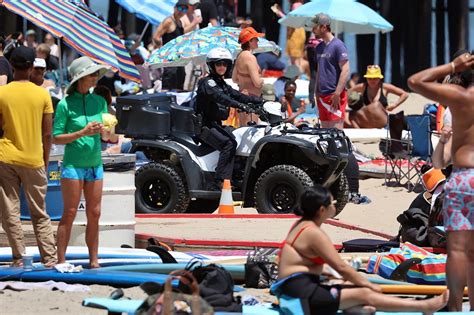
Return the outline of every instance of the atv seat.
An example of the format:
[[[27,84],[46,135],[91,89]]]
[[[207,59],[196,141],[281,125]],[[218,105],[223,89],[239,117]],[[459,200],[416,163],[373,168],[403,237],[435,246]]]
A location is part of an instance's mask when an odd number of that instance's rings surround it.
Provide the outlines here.
[[[205,143],[197,136],[193,137],[187,136],[178,136],[180,137],[175,137],[173,140],[185,146],[195,154],[196,156],[201,157],[209,154],[215,151],[216,150],[209,145]]]

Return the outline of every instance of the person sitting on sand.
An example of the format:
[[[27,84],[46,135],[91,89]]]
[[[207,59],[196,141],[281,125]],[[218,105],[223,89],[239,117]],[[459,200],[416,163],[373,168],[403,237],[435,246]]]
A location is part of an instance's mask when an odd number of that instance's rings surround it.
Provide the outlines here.
[[[360,314],[377,310],[390,311],[421,311],[426,314],[434,312],[446,305],[449,295],[448,290],[439,296],[425,300],[404,299],[382,294],[380,286],[372,283],[366,278],[357,273],[351,266],[343,261],[337,252],[328,236],[321,228],[322,223],[334,216],[336,211],[335,202],[328,189],[316,184],[304,192],[300,198],[300,205],[294,214],[303,217],[292,226],[282,246],[279,261],[279,281],[272,286],[272,290],[277,296],[282,295],[300,299],[305,314],[336,314],[339,309]],[[323,264],[327,264],[339,273],[346,280],[350,281],[353,285],[344,287],[344,285],[324,285],[320,283],[320,276],[323,272]]]
[[[387,112],[392,111],[403,103],[408,97],[408,93],[402,89],[388,83],[385,83],[381,80],[385,77],[382,75],[381,68],[377,65],[369,65],[364,76],[368,82],[358,84],[349,90],[349,93],[356,92],[361,94],[361,98],[359,102],[351,106],[351,111],[346,114],[346,118],[344,123],[344,127],[349,128],[382,128],[386,126],[388,122],[388,117]],[[396,94],[399,98],[394,104],[388,104],[388,93]]]

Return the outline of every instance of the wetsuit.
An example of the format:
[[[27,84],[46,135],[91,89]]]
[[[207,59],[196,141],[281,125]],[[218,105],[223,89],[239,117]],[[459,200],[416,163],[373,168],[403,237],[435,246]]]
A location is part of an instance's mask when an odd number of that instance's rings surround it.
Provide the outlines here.
[[[227,119],[229,115],[229,111],[231,107],[248,112],[253,110],[245,104],[249,103],[258,104],[262,104],[262,99],[258,97],[250,96],[245,95],[235,90],[225,82],[223,78],[211,75],[201,79],[198,83],[197,96],[197,106],[196,111],[202,115],[202,122],[203,128],[200,136],[201,140],[208,144],[220,152],[218,163],[215,172],[215,177],[218,184],[225,179],[231,179],[232,175],[235,154],[237,143],[232,133],[231,127],[221,125],[222,121]]]

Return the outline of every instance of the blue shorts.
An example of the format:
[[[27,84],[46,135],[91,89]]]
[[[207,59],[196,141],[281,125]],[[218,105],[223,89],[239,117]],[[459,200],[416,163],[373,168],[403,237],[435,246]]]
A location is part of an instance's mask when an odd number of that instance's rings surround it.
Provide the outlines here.
[[[87,168],[76,168],[72,167],[62,168],[61,174],[61,178],[64,179],[70,179],[88,181],[95,181],[102,180],[103,178],[103,166],[101,165],[102,166]]]

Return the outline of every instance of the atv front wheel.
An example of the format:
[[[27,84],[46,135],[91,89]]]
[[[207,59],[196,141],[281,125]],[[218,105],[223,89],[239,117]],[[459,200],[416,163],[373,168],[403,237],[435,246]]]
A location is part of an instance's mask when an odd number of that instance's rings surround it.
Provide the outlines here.
[[[345,174],[341,174],[337,180],[330,186],[330,191],[333,196],[334,199],[337,200],[336,207],[336,212],[335,216],[337,216],[344,208],[348,201],[349,190],[347,178]]]
[[[254,193],[256,208],[259,213],[278,214],[290,213],[294,211],[298,203],[298,199],[305,189],[314,185],[312,179],[304,171],[297,167],[292,165],[278,165],[270,168],[263,173],[256,182]]]
[[[179,174],[173,167],[159,163],[150,163],[137,170],[135,177],[135,182],[136,190],[135,195],[136,211],[140,213],[162,213],[183,212],[187,209],[189,202],[189,196],[187,192],[186,186],[182,178]]]

